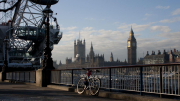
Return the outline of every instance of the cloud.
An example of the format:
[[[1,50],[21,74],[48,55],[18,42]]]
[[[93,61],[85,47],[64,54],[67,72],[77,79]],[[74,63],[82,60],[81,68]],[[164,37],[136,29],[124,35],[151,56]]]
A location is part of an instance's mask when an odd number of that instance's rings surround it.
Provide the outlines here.
[[[74,27],[70,27],[64,28],[62,26],[61,30],[73,30],[77,28],[75,25]]]
[[[148,38],[146,39],[142,38],[144,39],[137,39],[137,47],[138,45],[137,50],[137,58],[144,55],[142,54],[145,53],[144,56],[145,56],[148,50],[150,55],[152,51],[155,51],[157,55],[158,50],[162,51],[160,52],[163,53],[164,48],[166,51],[170,51],[170,48],[174,48],[179,49],[180,47],[178,45],[179,41],[178,43],[178,40],[175,40],[171,38],[164,39],[162,40],[158,40],[155,38]]]
[[[87,27],[83,28],[83,30],[92,30],[94,28],[92,27]]]
[[[162,33],[157,36],[162,37],[174,39],[178,39],[179,41],[180,37],[180,32],[173,32],[169,33]]]
[[[122,57],[122,53],[123,55],[124,54],[123,50],[125,49],[126,51],[126,42],[128,38],[129,34],[129,31],[123,33],[119,31],[107,30],[103,29],[97,30],[95,30],[91,27],[84,27],[86,28],[82,28],[81,33],[81,39],[85,39],[86,43],[86,55],[89,54],[91,42],[93,43],[93,46],[95,54],[100,54],[98,55],[105,54],[105,59],[108,60],[109,60],[110,54],[112,51],[115,56],[116,60],[118,57],[120,60],[120,57],[124,59],[123,60],[127,57],[126,56]],[[75,56],[73,54],[74,50],[74,38],[75,40],[79,33],[78,31],[72,31],[74,30],[70,31],[69,31],[64,34],[62,39],[61,40],[59,44],[54,46],[53,55],[54,60],[62,61],[60,62],[65,63],[65,59],[68,57],[70,58]],[[118,54],[119,51],[121,54]],[[113,48],[116,47],[118,48]]]
[[[133,29],[136,33],[137,32],[142,31],[149,27],[151,24],[154,24],[152,23],[142,25],[138,25],[134,23],[132,24],[122,24],[122,25],[118,27],[118,29],[122,29],[127,31],[130,30],[131,25]]]
[[[175,22],[180,21],[180,17],[175,17],[171,19],[165,19],[158,22],[165,23],[171,23]]]
[[[145,16],[151,16],[153,14],[150,14],[146,13]]]
[[[80,28],[81,38],[79,39],[85,39],[86,43],[86,55],[89,54],[90,50],[91,42],[92,42],[95,54],[100,54],[98,55],[104,54],[105,58],[105,62],[110,60],[111,51],[113,53],[114,59],[115,61],[118,57],[121,61],[127,60],[127,40],[129,36],[130,26],[131,24],[127,24],[123,23],[121,27],[121,29],[123,25],[125,29],[126,27],[128,31],[111,30],[107,30],[103,29],[97,30],[93,29],[93,27],[85,27],[81,29]],[[137,28],[139,30],[143,30],[147,28],[150,27],[150,29],[154,31],[161,31],[159,32],[161,33],[156,36],[146,38],[142,37],[137,37],[141,35],[137,35],[135,30],[134,30],[135,34],[135,37],[137,41],[137,58],[142,57],[143,57],[143,52],[145,57],[147,51],[149,51],[150,55],[152,50],[156,51],[161,50],[162,53],[164,49],[168,50],[171,46],[171,48],[180,48],[179,46],[180,32],[169,32],[172,30],[167,26],[155,26],[149,27],[153,24],[153,21],[152,23],[141,25],[136,24],[132,24],[133,25],[133,29]],[[72,30],[68,30],[59,43],[59,44],[54,46],[54,51],[53,49],[52,54],[53,60],[57,60],[57,64],[61,59],[61,61],[64,65],[66,57],[71,58],[75,57],[74,56],[74,39],[79,36],[79,31]],[[150,31],[148,34],[152,34],[155,33]]]
[[[171,7],[169,6],[159,6],[161,5],[155,7],[158,9],[169,9]]]
[[[152,26],[151,29],[153,31],[157,31],[168,32],[172,30],[167,26]]]
[[[180,8],[176,9],[176,10],[172,12],[172,15],[179,15],[180,13]]]

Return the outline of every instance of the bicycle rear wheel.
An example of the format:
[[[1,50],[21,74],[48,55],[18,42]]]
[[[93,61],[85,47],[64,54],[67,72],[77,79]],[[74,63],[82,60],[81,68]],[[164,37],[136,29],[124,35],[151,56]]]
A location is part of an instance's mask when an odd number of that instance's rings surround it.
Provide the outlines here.
[[[85,79],[86,78],[82,78],[78,81],[77,88],[77,92],[80,94],[82,94],[84,91],[86,87],[85,83],[84,85]]]
[[[98,78],[93,78],[91,79],[90,80],[90,91],[91,95],[95,95],[99,92],[100,84],[101,86],[100,81]]]

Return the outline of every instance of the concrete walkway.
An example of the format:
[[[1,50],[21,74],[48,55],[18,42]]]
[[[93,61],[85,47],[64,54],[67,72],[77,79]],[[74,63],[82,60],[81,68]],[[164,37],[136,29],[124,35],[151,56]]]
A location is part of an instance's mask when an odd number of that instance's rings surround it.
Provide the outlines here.
[[[0,82],[0,101],[118,101],[114,99],[113,99],[98,97],[96,96],[80,95],[74,92],[69,92],[61,90],[51,88],[47,87],[38,87],[33,85],[21,84],[15,84],[4,82]],[[122,101],[126,101],[124,100],[119,100]]]
[[[180,100],[176,100],[171,98],[172,99],[166,98],[162,98],[151,96],[141,96],[138,94],[129,94],[128,92],[128,94],[117,92],[111,92],[100,90],[98,96],[101,97],[115,99],[119,99],[121,101],[121,100],[130,101],[180,101]],[[70,87],[55,85],[48,85],[48,88],[52,88],[62,90],[72,92],[76,92],[77,94],[76,87]],[[87,91],[83,94],[85,95],[89,95],[90,97],[89,91],[85,90]]]
[[[76,93],[76,88],[72,87],[61,86],[57,85],[49,85],[46,87],[38,87],[32,84],[33,83],[27,84],[21,84],[5,82],[0,82],[0,101],[180,101],[180,100],[176,100],[164,98],[155,97],[143,96],[132,94],[128,94],[113,92],[109,92],[100,90],[99,95],[97,96],[92,96],[88,94],[90,92],[86,91],[84,94],[80,95]]]

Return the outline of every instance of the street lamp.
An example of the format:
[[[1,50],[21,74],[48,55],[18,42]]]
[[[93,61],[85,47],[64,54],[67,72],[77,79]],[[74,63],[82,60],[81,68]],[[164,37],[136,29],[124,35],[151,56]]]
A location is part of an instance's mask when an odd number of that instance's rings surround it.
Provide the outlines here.
[[[47,6],[43,11],[44,16],[48,17],[47,18],[47,22],[45,23],[46,27],[46,46],[44,50],[44,53],[43,66],[40,68],[45,69],[55,69],[53,65],[53,61],[51,57],[52,54],[51,53],[52,50],[51,49],[49,43],[50,45],[50,41],[49,37],[50,39],[49,30],[49,14],[50,16],[53,12],[50,8],[50,6]]]
[[[9,41],[7,38],[7,37],[6,35],[4,40],[5,46],[5,53],[4,64],[2,68],[2,72],[6,72],[8,68],[8,64],[7,55],[7,45]]]

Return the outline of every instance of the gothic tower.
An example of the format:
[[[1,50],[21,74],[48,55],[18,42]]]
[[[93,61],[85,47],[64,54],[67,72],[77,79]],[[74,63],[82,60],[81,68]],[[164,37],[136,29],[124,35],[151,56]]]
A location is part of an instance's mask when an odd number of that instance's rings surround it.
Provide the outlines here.
[[[89,54],[89,61],[92,62],[94,61],[94,53],[92,43],[91,41],[91,46]]]
[[[78,39],[76,44],[76,40],[74,40],[74,58],[76,58],[76,56],[78,53],[80,58],[84,58],[85,60],[85,38],[83,43],[82,40]]]
[[[131,64],[136,64],[136,56],[137,52],[136,54],[137,45],[136,38],[135,40],[133,29],[132,31],[132,26],[131,29],[129,37],[127,41],[127,53],[128,63]]]
[[[112,52],[111,53],[110,62],[114,62],[114,60]]]

